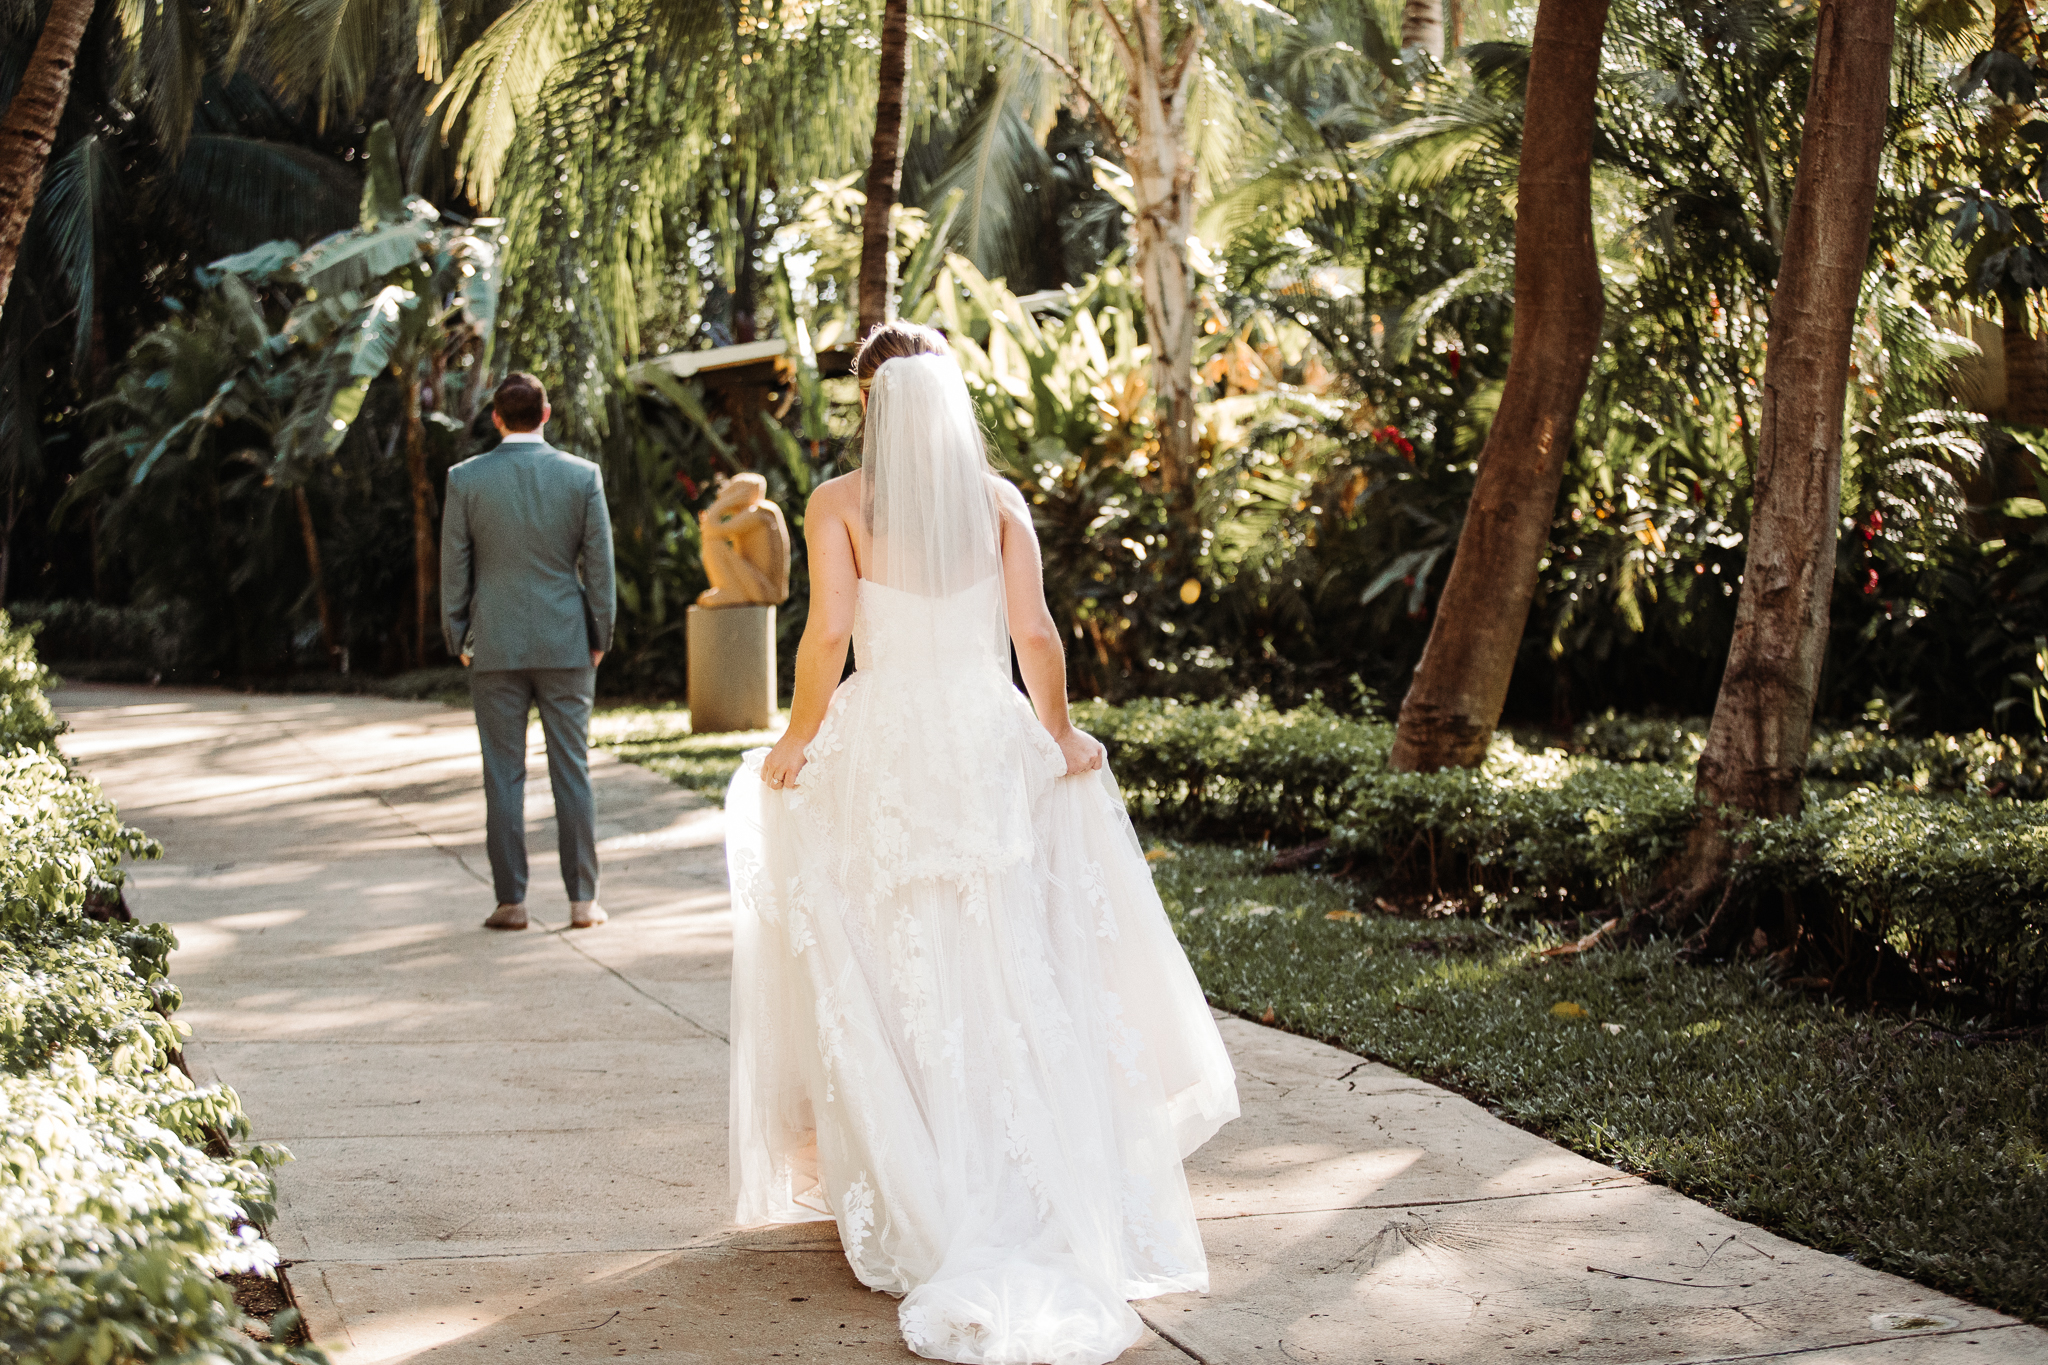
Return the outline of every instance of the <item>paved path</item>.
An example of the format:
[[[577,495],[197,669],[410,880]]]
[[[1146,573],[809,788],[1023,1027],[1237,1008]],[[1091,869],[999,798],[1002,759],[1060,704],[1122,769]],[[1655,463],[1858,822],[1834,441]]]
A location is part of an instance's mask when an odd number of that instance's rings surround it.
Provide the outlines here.
[[[857,1285],[828,1225],[749,1233],[729,1227],[724,1166],[728,920],[717,811],[644,771],[596,756],[607,928],[564,934],[544,778],[530,784],[536,930],[496,935],[476,927],[490,908],[476,744],[467,714],[432,704],[83,686],[55,697],[74,730],[64,745],[167,850],[132,879],[136,913],[175,924],[195,1069],[240,1091],[258,1137],[292,1147],[275,1235],[316,1336],[350,1365],[403,1360],[572,1362],[654,1353],[678,1365],[803,1358],[903,1363],[892,1300]],[[1800,1365],[2048,1361],[2048,1333],[1764,1233],[1511,1128],[1460,1097],[1319,1044],[1226,1019],[1247,1112],[1190,1162],[1216,1289],[1140,1305],[1155,1333],[1123,1358],[1129,1365],[1450,1364],[1505,1361],[1696,1362],[1785,1357]],[[1944,1320],[1907,1333],[1873,1325],[1891,1312]]]

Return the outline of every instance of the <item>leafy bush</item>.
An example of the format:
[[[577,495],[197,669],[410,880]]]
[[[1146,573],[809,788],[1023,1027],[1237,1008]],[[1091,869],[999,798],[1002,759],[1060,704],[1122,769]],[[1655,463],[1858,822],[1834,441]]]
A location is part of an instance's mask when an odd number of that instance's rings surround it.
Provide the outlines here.
[[[1382,720],[1345,718],[1316,703],[1283,713],[1251,696],[1232,704],[1154,701],[1076,706],[1076,720],[1104,739],[1136,814],[1162,830],[1287,844],[1322,838],[1334,854],[1398,887],[1465,901],[1490,915],[1608,913],[1639,906],[1696,818],[1692,767],[1702,735],[1699,723],[1605,717],[1576,731],[1583,753],[1521,747],[1502,734],[1479,769],[1400,774],[1387,768],[1394,726]],[[1800,817],[1758,823],[1737,868],[1751,889],[1797,895],[1834,916],[1844,955],[1855,942],[1888,944],[1928,982],[2015,1009],[2036,1009],[2048,992],[2048,815],[2039,802],[2002,799],[2040,793],[2048,745],[1982,734],[1915,739],[1852,730],[1819,738],[1811,762],[1816,797]]]
[[[190,612],[172,604],[118,607],[85,601],[61,600],[41,603],[16,603],[9,609],[16,620],[38,626],[37,653],[60,662],[68,675],[113,681],[144,681],[176,674],[182,669],[199,667],[198,661],[186,658]]]
[[[1680,763],[1696,761],[1704,746],[1708,723],[1703,719],[1665,720],[1618,715],[1610,709],[1604,715],[1580,724],[1572,733],[1572,749],[1609,761],[1625,763]]]
[[[1663,767],[1609,763],[1556,750],[1525,751],[1503,735],[1480,770],[1397,774],[1386,767],[1395,729],[1388,721],[1339,716],[1319,701],[1283,713],[1252,695],[1230,704],[1142,700],[1118,706],[1084,702],[1074,709],[1077,723],[1103,739],[1138,818],[1183,833],[1229,834],[1281,843],[1327,838],[1333,852],[1378,864],[1399,880],[1434,893],[1471,891],[1500,908],[1571,908],[1632,890],[1668,852],[1692,815],[1691,783]]]
[[[1978,793],[2027,801],[2048,800],[2048,738],[1999,736],[1981,730],[1962,735],[1901,736],[1860,728],[1817,735],[1807,764],[1808,779],[1863,784],[1902,782],[1920,791],[1947,794]]]
[[[87,910],[118,895],[124,861],[158,854],[154,841],[126,826],[94,783],[71,770],[50,742],[60,728],[42,693],[28,629],[12,629],[0,614],[0,1353],[12,1361],[116,1365],[170,1358],[232,1362],[320,1361],[320,1353],[259,1344],[247,1336],[223,1274],[273,1271],[278,1254],[253,1226],[272,1216],[270,1168],[288,1154],[260,1146],[238,1155],[232,1145],[247,1129],[232,1091],[195,1085],[178,1064],[177,991],[163,975],[174,939],[168,927],[91,919]]]
[[[0,752],[48,747],[63,727],[42,690],[48,675],[38,660],[33,645],[34,629],[10,630],[5,612],[0,612]]]
[[[1352,781],[1346,810],[1331,831],[1332,847],[1377,861],[1405,881],[1435,893],[1465,894],[1494,911],[1594,909],[1626,898],[1645,888],[1692,823],[1695,808],[1689,775],[1664,766],[1613,764],[1556,750],[1527,751],[1502,736],[1480,769],[1421,773],[1369,772]]]
[[[1351,787],[1363,773],[1383,770],[1392,744],[1392,726],[1384,721],[1341,716],[1317,699],[1293,710],[1277,711],[1253,694],[1232,703],[1195,703],[1164,699],[1140,699],[1120,705],[1084,701],[1073,708],[1074,722],[1104,741],[1135,814],[1150,823],[1184,832],[1228,832],[1282,843],[1325,834],[1348,804]]]
[[[1785,890],[1818,892],[1854,925],[1895,949],[1929,978],[1992,990],[2008,1008],[2038,1003],[2048,985],[2048,812],[2039,805],[1979,797],[1939,802],[1904,791],[1859,788],[1838,799],[1814,803],[1800,818],[1759,822],[1741,872],[1745,879]]]
[[[1815,732],[1807,764],[1807,778],[1837,793],[1843,785],[1899,783],[1926,794],[1988,794],[2027,801],[2048,800],[2048,738],[1992,734],[1982,730],[1960,735],[1906,735],[1860,726]],[[1705,745],[1708,722],[1702,718],[1674,720],[1621,716],[1611,711],[1577,726],[1572,733],[1573,750],[1618,763],[1695,763]]]

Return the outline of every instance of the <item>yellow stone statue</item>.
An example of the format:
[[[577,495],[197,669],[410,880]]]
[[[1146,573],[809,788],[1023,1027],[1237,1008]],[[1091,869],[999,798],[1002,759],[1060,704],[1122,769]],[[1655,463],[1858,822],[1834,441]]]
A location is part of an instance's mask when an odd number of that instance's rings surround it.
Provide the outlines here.
[[[711,608],[779,604],[788,599],[791,545],[783,510],[766,498],[767,481],[756,473],[742,473],[726,481],[712,504],[699,514],[702,537],[702,562],[711,586],[697,598],[698,607]]]

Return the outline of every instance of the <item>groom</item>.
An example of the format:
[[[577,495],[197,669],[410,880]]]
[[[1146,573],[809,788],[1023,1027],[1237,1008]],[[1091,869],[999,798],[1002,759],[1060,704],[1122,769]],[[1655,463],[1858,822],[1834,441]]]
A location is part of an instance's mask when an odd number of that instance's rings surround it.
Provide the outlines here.
[[[526,372],[504,378],[493,398],[493,422],[503,439],[496,448],[449,470],[442,542],[442,599],[447,646],[472,670],[471,691],[481,744],[487,804],[487,847],[498,905],[484,927],[517,931],[529,925],[524,903],[528,873],[523,808],[528,714],[537,705],[543,729],[558,828],[561,870],[571,905],[571,928],[591,928],[606,921],[596,902],[598,871],[587,743],[596,667],[609,643],[615,610],[612,538],[599,466],[551,447],[541,432],[552,411],[540,380]]]

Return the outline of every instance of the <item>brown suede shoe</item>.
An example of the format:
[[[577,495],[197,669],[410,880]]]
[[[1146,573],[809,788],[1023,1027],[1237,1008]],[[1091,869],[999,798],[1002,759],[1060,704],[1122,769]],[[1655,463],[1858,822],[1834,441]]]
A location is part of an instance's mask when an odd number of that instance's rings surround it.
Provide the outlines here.
[[[528,918],[523,903],[500,904],[486,920],[483,927],[496,930],[525,930],[528,926]]]
[[[573,902],[571,907],[572,913],[570,928],[592,928],[606,923],[608,918],[606,913],[594,900],[585,902]]]

